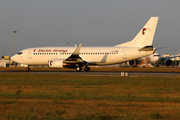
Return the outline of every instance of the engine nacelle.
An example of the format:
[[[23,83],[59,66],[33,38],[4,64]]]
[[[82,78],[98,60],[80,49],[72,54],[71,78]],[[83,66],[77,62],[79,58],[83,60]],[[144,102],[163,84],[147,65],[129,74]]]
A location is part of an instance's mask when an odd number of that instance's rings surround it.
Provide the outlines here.
[[[136,66],[137,62],[136,60],[132,60],[126,63],[131,66]]]
[[[58,68],[63,68],[64,64],[64,61],[63,60],[51,59],[48,61],[48,65],[49,67]]]
[[[164,61],[164,63],[168,68],[171,64],[172,66],[172,60],[168,58],[167,57]]]

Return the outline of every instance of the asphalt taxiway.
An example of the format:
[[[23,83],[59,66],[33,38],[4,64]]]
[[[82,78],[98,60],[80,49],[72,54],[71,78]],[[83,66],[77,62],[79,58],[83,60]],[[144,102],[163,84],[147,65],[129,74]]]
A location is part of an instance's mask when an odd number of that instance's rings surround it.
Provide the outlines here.
[[[37,74],[56,74],[71,75],[85,75],[89,76],[87,75],[91,76],[106,75],[116,75],[123,76],[124,73],[124,76],[179,76],[180,78],[180,72],[128,72],[112,71],[91,71],[87,72],[83,71],[79,72],[75,71],[0,71],[0,73],[22,73]]]

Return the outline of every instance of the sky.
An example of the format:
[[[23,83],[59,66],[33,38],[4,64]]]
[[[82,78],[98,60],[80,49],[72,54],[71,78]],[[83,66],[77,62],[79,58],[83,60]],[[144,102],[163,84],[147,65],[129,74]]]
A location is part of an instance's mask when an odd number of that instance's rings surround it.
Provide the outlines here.
[[[158,16],[159,19],[154,38],[153,45],[154,47],[159,48],[165,47],[166,48],[157,50],[158,54],[163,54],[167,53],[172,55],[180,53],[180,6],[180,0],[111,0],[1,0],[0,3],[0,56],[4,55],[11,56],[14,54],[14,34],[12,31],[18,30],[15,34],[15,45],[16,53],[21,50],[28,48],[34,47],[57,46],[73,46],[76,44],[82,43],[82,46],[112,46],[116,45],[132,40],[149,19],[151,17]],[[71,44],[66,44],[69,42]]]

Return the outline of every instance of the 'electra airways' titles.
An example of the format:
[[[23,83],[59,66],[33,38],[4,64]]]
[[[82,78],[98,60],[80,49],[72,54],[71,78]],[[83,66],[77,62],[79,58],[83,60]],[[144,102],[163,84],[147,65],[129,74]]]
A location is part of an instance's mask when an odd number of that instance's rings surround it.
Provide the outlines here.
[[[81,71],[83,66],[85,71],[90,71],[90,67],[87,66],[92,65],[105,65],[116,64],[133,60],[146,56],[153,54],[155,52],[155,48],[153,48],[152,44],[157,24],[158,20],[158,17],[151,17],[149,20],[139,32],[135,37],[134,39],[128,42],[117,45],[110,47],[81,47],[81,43],[76,47],[42,47],[30,48],[22,50],[10,58],[14,61],[23,64],[28,65],[27,69],[28,71],[30,70],[29,66],[34,65],[40,65],[44,66],[47,65],[52,68],[74,68],[78,71]]]

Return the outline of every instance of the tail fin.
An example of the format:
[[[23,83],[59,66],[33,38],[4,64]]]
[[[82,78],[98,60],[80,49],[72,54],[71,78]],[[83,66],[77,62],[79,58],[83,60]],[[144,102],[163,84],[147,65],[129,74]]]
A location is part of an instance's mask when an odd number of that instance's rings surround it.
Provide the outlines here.
[[[115,46],[121,46],[136,47],[141,47],[148,46],[152,46],[152,44],[156,28],[158,20],[158,17],[151,17],[149,20],[139,32],[134,39],[128,42],[121,44]]]

